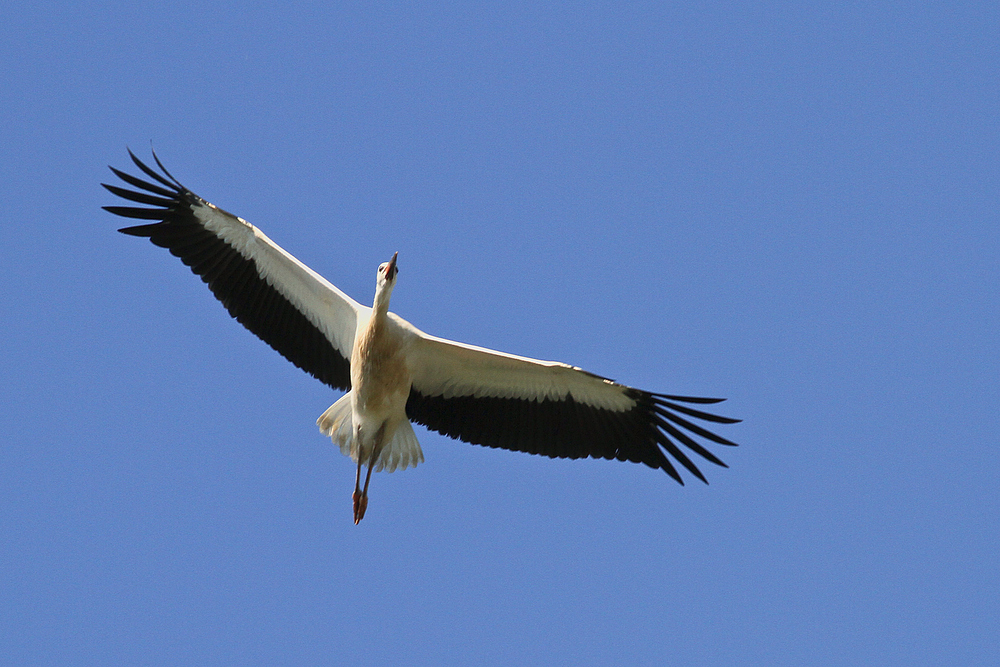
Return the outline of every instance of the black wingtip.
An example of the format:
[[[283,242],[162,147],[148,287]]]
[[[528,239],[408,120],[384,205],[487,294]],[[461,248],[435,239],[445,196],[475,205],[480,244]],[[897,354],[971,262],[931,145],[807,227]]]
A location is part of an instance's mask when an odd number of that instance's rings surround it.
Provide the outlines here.
[[[134,164],[144,173],[151,178],[163,185],[169,188],[177,188],[185,191],[184,186],[177,181],[163,166],[153,151],[153,156],[158,166],[164,171],[165,177],[148,166],[143,162],[127,147],[128,153]]]
[[[121,228],[116,231],[127,235],[139,237],[146,237],[150,236],[150,228],[158,227],[160,223],[149,225],[143,225]]]
[[[661,401],[654,400],[655,408],[660,413],[667,410],[673,410],[701,420],[717,423],[726,424],[732,424],[741,421],[734,418],[717,415],[686,407],[673,402],[659,400]]]
[[[159,167],[166,176],[178,187],[182,189],[185,189],[183,185],[169,172],[160,160],[151,145],[151,150],[154,160]]]
[[[683,487],[685,484],[682,477],[668,460],[664,457],[661,461],[660,468]]]
[[[652,392],[648,392],[652,395],[659,398],[687,403],[700,404],[714,404],[723,402],[727,399],[721,398],[698,397],[670,395]]]

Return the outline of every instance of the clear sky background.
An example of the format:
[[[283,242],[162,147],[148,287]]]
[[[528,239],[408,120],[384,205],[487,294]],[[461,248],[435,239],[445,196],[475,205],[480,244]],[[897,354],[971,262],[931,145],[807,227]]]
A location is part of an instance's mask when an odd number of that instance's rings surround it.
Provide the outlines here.
[[[0,480],[0,654],[8,664],[577,664],[834,665],[997,664],[1000,629],[998,410],[1000,370],[1000,11],[995,3],[537,3],[14,3],[0,25],[0,184],[3,282]],[[714,447],[730,469],[704,465],[710,486],[624,462],[553,460],[468,445],[417,429],[427,460],[418,469],[373,478],[368,515],[359,527],[351,521],[352,466],[313,425],[338,394],[297,369],[235,322],[190,271],[161,248],[115,232],[107,166],[129,167],[125,146],[148,158],[150,144],[185,186],[247,220],[361,302],[371,301],[377,264],[399,251],[400,274],[392,309],[429,333],[528,356],[561,360],[651,391],[729,397],[719,411],[745,421],[719,430],[741,447]]]

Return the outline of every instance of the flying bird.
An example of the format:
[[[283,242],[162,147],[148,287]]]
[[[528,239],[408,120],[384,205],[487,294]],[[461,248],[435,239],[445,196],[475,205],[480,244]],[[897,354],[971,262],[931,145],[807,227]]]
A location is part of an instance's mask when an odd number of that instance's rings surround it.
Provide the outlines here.
[[[684,483],[667,454],[705,484],[707,479],[680,446],[719,466],[728,467],[694,437],[731,447],[736,445],[690,420],[727,424],[740,421],[693,409],[691,405],[719,403],[722,399],[672,395],[642,391],[563,363],[532,359],[430,336],[387,309],[398,278],[397,253],[378,267],[373,306],[363,306],[278,246],[256,227],[197,196],[174,178],[153,153],[159,173],[128,151],[133,162],[149,180],[109,167],[131,189],[102,183],[110,193],[143,206],[104,206],[111,214],[153,222],[119,229],[124,234],[146,238],[177,256],[202,279],[235,319],[304,371],[328,385],[347,392],[317,419],[318,428],[357,464],[353,498],[354,520],[357,525],[365,515],[372,471],[406,469],[425,460],[411,423],[469,443],[560,458],[600,458],[643,463]],[[366,464],[368,470],[362,487],[361,472]]]

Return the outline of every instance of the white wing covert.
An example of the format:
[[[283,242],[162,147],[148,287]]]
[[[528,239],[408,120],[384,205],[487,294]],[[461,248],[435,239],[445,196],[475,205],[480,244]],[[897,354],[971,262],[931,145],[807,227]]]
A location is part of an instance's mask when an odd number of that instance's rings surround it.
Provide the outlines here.
[[[689,417],[715,423],[734,423],[740,421],[693,409],[684,404],[713,404],[723,400],[652,393],[629,387],[562,363],[536,360],[445,340],[418,331],[409,351],[412,386],[406,409],[408,418],[440,433],[469,443],[561,458],[601,458],[637,462],[663,470],[683,485],[683,480],[666,455],[668,454],[704,483],[706,478],[678,445],[682,445],[715,465],[727,466],[692,437],[697,436],[721,445],[736,445],[685,418]]]
[[[350,387],[350,357],[359,313],[366,314],[370,309],[359,304],[281,248],[248,222],[203,200],[174,179],[153,154],[162,174],[151,169],[129,151],[132,160],[155,184],[110,167],[116,175],[136,190],[103,184],[108,191],[127,200],[153,207],[105,206],[109,212],[125,217],[157,222],[119,229],[121,233],[148,238],[156,245],[167,248],[201,277],[234,318],[297,366],[334,388],[345,390]]]

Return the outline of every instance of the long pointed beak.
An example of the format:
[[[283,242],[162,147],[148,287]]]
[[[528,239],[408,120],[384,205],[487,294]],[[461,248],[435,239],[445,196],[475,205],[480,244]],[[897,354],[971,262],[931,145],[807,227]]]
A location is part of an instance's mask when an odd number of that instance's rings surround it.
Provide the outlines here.
[[[396,263],[398,254],[398,250],[393,256],[388,265],[386,269],[386,278],[392,278],[395,274],[397,270],[396,267]]]

